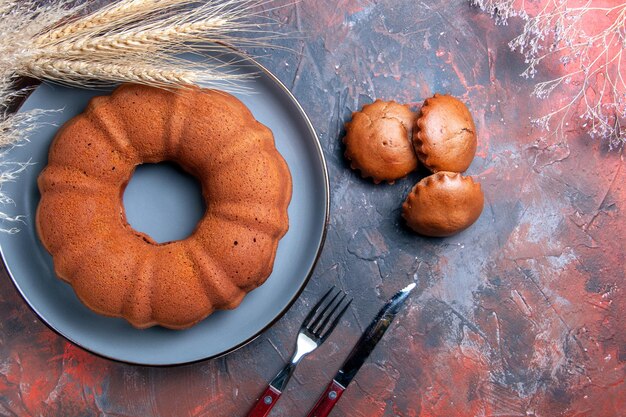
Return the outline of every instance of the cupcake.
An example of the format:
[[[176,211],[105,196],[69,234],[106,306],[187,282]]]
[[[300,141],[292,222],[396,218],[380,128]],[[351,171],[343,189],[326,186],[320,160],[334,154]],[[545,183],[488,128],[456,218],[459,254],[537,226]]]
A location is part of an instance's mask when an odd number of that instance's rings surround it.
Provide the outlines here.
[[[426,99],[418,117],[416,121],[416,126],[413,133],[413,142],[417,156],[424,166],[432,172],[446,171],[455,172],[465,172],[470,165],[476,152],[477,143],[474,122],[468,108],[460,101],[452,96],[435,94],[432,98]]]
[[[410,228],[419,233],[426,236],[442,237],[452,235],[466,229],[478,219],[483,209],[484,199],[480,184],[473,181],[471,177],[463,177],[460,173],[442,171],[429,176],[423,179],[413,187],[402,206],[402,215]]]
[[[407,106],[391,101],[376,100],[374,103],[363,106],[362,110],[353,113],[351,122],[346,123],[346,134],[343,140],[346,146],[345,157],[350,160],[352,169],[359,170],[364,178],[370,178],[377,184],[383,181],[390,183],[405,176],[417,168],[418,162],[411,140],[413,127],[415,122],[415,115]]]

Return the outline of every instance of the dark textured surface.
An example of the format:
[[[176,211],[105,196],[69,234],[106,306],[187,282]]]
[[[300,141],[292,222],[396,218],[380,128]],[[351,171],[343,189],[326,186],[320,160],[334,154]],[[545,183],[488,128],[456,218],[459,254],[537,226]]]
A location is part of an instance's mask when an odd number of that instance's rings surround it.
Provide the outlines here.
[[[331,416],[384,417],[445,416],[626,416],[626,349],[624,279],[626,261],[622,245],[625,240],[626,172],[621,152],[611,152],[573,130],[566,145],[531,129],[527,120],[550,107],[527,98],[533,82],[518,77],[524,63],[505,46],[518,26],[495,27],[489,18],[461,2],[307,0],[271,13],[284,32],[300,31],[307,37],[283,42],[296,52],[268,51],[262,61],[295,93],[317,128],[328,160],[332,192],[331,222],[326,247],[312,281],[291,310],[269,332],[228,357],[181,368],[153,369],[116,364],[93,356],[65,342],[39,322],[19,297],[4,273],[0,280],[0,416],[242,416],[291,352],[296,331],[308,308],[330,284],[338,284],[356,299],[337,334],[301,364],[272,415],[288,417],[304,416],[383,301],[417,275],[421,287],[342,398]],[[426,239],[410,233],[400,220],[400,205],[411,186],[424,174],[419,172],[393,185],[374,185],[350,170],[343,158],[342,126],[351,112],[378,97],[417,104],[435,92],[450,92],[467,102],[478,126],[478,154],[468,172],[482,183],[486,198],[484,214],[472,228],[450,239]]]

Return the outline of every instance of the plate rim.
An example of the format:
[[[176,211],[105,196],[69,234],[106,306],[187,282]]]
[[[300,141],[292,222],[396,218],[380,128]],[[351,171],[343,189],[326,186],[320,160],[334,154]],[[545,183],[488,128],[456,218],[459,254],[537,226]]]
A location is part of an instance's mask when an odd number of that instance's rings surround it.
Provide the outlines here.
[[[244,60],[258,68],[274,82],[280,90],[284,92],[300,114],[314,140],[314,145],[321,163],[325,195],[324,206],[325,210],[322,231],[314,259],[305,277],[297,291],[284,307],[270,322],[248,338],[234,346],[219,353],[188,361],[161,364],[136,362],[113,357],[107,355],[88,348],[58,330],[33,306],[16,281],[13,273],[7,263],[2,245],[0,245],[0,256],[4,268],[13,286],[29,308],[45,326],[75,346],[98,357],[119,363],[136,366],[156,368],[165,368],[189,365],[222,357],[238,350],[255,340],[280,320],[298,299],[309,282],[320,258],[325,244],[330,218],[330,186],[327,163],[319,137],[310,119],[302,106],[285,84],[268,69],[247,53],[228,46],[229,52],[238,55]],[[34,88],[16,102],[11,112],[18,112],[31,94],[42,82],[34,82],[31,78],[24,81]]]

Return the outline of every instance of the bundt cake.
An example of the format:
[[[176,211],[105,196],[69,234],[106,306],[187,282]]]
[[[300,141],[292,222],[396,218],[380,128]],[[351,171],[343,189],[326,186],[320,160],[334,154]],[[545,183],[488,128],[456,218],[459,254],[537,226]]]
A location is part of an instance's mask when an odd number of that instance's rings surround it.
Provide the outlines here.
[[[172,91],[125,83],[110,95],[93,98],[84,112],[67,122],[59,131],[50,147],[48,164],[37,179],[41,196],[37,212],[37,230],[42,243],[52,256],[56,275],[71,285],[82,302],[96,312],[107,316],[122,317],[139,329],[159,325],[174,329],[187,328],[200,321],[217,309],[232,309],[239,305],[246,293],[262,284],[272,272],[278,242],[288,230],[287,209],[291,198],[292,186],[290,173],[284,160],[275,147],[272,132],[256,120],[246,106],[233,96],[220,91],[195,88]],[[127,224],[122,201],[123,192],[138,164],[172,160],[200,180],[207,209],[192,235],[185,239],[160,244]]]

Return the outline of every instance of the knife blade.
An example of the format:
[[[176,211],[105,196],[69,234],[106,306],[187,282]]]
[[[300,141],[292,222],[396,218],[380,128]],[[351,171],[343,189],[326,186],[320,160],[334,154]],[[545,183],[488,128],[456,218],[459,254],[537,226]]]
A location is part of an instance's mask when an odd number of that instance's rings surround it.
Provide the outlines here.
[[[326,417],[338,401],[345,390],[381,339],[408,297],[417,284],[412,283],[395,294],[381,309],[366,329],[337,373],[307,417]]]

